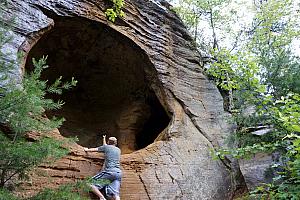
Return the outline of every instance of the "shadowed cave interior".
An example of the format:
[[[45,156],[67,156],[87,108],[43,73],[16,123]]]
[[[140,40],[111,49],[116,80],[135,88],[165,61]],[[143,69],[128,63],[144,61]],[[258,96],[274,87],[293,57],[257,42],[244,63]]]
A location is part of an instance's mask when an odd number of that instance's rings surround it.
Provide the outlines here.
[[[101,133],[110,136],[116,136],[118,139],[118,145],[121,149],[123,153],[129,153],[145,147],[153,142],[160,132],[168,126],[170,119],[154,92],[149,86],[150,78],[152,76],[150,71],[154,71],[152,65],[143,51],[137,45],[127,38],[116,31],[102,24],[82,19],[66,18],[55,19],[55,25],[53,29],[44,35],[31,50],[29,53],[25,69],[28,71],[32,70],[32,58],[39,58],[44,55],[48,55],[47,62],[49,66],[42,74],[42,79],[47,80],[51,83],[60,76],[65,80],[70,80],[73,76],[78,82],[77,86],[73,89],[69,91],[65,91],[63,95],[59,97],[55,96],[50,97],[56,99],[61,99],[66,103],[61,110],[48,112],[47,116],[62,116],[67,120],[59,130],[63,136],[77,136],[79,140],[78,143],[83,146],[90,147],[96,147],[103,143]]]

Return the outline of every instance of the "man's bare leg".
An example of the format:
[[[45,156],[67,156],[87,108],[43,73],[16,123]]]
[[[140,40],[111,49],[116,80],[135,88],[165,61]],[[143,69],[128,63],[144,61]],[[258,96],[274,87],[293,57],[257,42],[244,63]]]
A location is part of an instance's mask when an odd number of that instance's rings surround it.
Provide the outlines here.
[[[120,200],[120,197],[119,196],[115,196],[114,195],[113,200]]]
[[[106,200],[102,194],[98,189],[96,186],[92,185],[91,184],[92,192],[97,195],[100,199],[101,200]]]

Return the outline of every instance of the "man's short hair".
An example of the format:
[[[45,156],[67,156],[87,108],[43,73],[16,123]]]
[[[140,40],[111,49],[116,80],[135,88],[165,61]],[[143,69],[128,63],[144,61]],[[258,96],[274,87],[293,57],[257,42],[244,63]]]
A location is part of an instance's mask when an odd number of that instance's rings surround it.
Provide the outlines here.
[[[109,137],[108,142],[108,144],[115,145],[117,145],[117,138],[115,137]]]

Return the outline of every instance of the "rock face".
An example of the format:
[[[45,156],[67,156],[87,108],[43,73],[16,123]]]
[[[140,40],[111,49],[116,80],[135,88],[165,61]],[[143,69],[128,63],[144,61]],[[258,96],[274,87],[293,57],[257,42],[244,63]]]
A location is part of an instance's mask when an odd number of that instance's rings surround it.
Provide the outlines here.
[[[274,164],[278,164],[278,160],[279,156],[275,153],[270,155],[265,153],[258,153],[250,159],[243,159],[239,160],[239,164],[240,168],[245,180],[246,185],[249,190],[252,190],[261,185],[267,183],[271,183],[274,177],[276,172],[273,171],[275,170],[271,170],[271,165]]]
[[[108,134],[112,133],[119,138],[119,144],[123,153],[129,153],[146,146],[152,142],[157,136],[170,122],[170,118],[162,107],[153,90],[148,86],[151,79],[144,69],[152,67],[148,58],[142,53],[134,43],[109,27],[93,21],[77,18],[55,17],[55,26],[43,36],[33,48],[29,52],[25,69],[29,71],[32,66],[32,58],[37,58],[47,54],[49,67],[44,73],[42,77],[50,82],[54,82],[57,77],[62,75],[66,79],[70,80],[73,76],[78,82],[78,86],[73,90],[65,93],[62,97],[66,103],[64,109],[53,113],[46,113],[49,115],[57,115],[64,116],[67,120],[60,132],[65,136],[70,136],[77,135],[79,139],[79,144],[86,146],[94,146],[99,145],[101,137],[100,132]],[[148,135],[151,141],[137,142],[141,134],[145,140]],[[146,131],[147,127],[151,128],[152,132]]]
[[[223,140],[232,129],[226,122],[227,115],[223,109],[223,100],[216,87],[204,76],[201,67],[201,59],[190,37],[179,18],[169,9],[170,5],[162,0],[126,0],[124,10],[126,17],[113,23],[107,21],[104,13],[109,3],[105,0],[65,0],[61,1],[45,0],[9,0],[9,8],[5,12],[5,17],[14,16],[16,20],[12,34],[14,39],[12,44],[4,48],[12,53],[21,52],[25,53],[25,58],[20,68],[16,69],[20,78],[25,70],[31,70],[30,58],[48,54],[49,69],[43,74],[43,78],[52,80],[61,75],[68,79],[73,75],[79,82],[79,86],[62,97],[66,102],[66,106],[57,113],[48,113],[48,115],[63,115],[68,120],[61,129],[52,133],[57,137],[78,135],[79,144],[90,147],[99,145],[99,132],[103,131],[118,137],[122,151],[122,166],[124,174],[121,191],[121,198],[126,200],[149,199],[218,199],[223,200],[232,198],[235,188],[234,170],[229,163],[211,159],[210,151],[223,144]],[[23,185],[24,189],[20,195],[28,196],[45,187],[55,187],[60,184],[94,175],[101,167],[103,160],[98,154],[84,154],[81,146],[73,144],[69,155],[50,166],[40,166],[32,176],[31,182]]]

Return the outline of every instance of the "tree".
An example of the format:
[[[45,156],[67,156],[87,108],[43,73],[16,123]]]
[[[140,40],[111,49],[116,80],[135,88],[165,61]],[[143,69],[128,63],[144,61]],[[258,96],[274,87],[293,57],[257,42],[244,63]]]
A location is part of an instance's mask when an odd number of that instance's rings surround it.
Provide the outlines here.
[[[11,56],[6,52],[5,46],[11,42],[11,37],[9,34],[9,24],[14,22],[5,22],[1,21],[0,24],[0,188],[4,188],[8,182],[12,183],[17,178],[26,178],[26,174],[32,167],[36,166],[47,159],[57,158],[67,153],[67,149],[61,147],[64,141],[57,141],[51,138],[47,137],[47,132],[60,126],[64,120],[63,118],[54,118],[50,119],[44,114],[45,110],[58,109],[64,104],[60,101],[54,102],[53,100],[45,98],[47,93],[55,93],[60,94],[65,89],[69,89],[77,84],[73,78],[70,82],[62,83],[61,78],[57,79],[54,83],[50,85],[45,81],[40,80],[42,70],[46,68],[46,57],[42,58],[38,61],[33,60],[35,69],[30,73],[26,73],[20,81],[14,73],[19,65],[18,58],[21,56]],[[28,141],[27,133],[31,131],[39,132],[40,136],[34,141]],[[0,12],[5,5],[5,1],[0,3]],[[10,59],[16,57],[16,60]]]
[[[218,158],[230,155],[238,158],[247,157],[258,152],[280,152],[284,163],[273,166],[273,170],[280,172],[274,179],[273,183],[259,187],[253,193],[256,199],[295,199],[299,198],[300,168],[300,99],[299,90],[300,86],[299,77],[300,73],[299,58],[293,50],[293,42],[299,39],[299,2],[288,1],[267,0],[269,1],[253,1],[253,9],[248,11],[254,13],[250,26],[240,28],[241,33],[229,48],[217,39],[216,34],[212,33],[213,44],[207,49],[209,59],[204,63],[208,74],[216,83],[221,90],[226,91],[229,98],[229,108],[238,127],[236,132],[232,134],[239,144],[239,148],[231,149],[221,149],[215,153]],[[202,7],[194,8],[206,2],[223,2],[221,1],[196,1],[190,0],[192,7],[187,7],[183,4],[183,8],[177,9],[186,21],[193,18],[188,15],[188,19],[184,18],[188,10],[204,9]],[[261,136],[253,136],[250,130],[258,126],[263,127],[272,127],[270,132]],[[214,29],[220,18],[209,17],[213,22],[206,22]],[[254,107],[254,112],[247,115],[242,114],[250,107]],[[197,26],[197,23],[190,23],[189,26]],[[201,42],[201,35],[196,42]],[[192,27],[193,31],[198,27]],[[221,5],[213,5],[217,7]]]
[[[260,75],[263,84],[267,85],[267,92],[276,96],[277,98],[290,92],[300,92],[298,78],[300,74],[300,68],[299,57],[295,55],[292,50],[293,46],[293,41],[299,39],[300,30],[299,27],[299,14],[297,10],[297,6],[294,1],[287,0],[285,1],[280,1],[270,0],[265,2],[257,3],[255,7],[256,14],[251,27],[248,31],[249,35],[249,41],[246,47],[257,57],[256,61],[260,67]]]
[[[174,9],[180,16],[183,20],[187,26],[187,27],[194,37],[195,41],[196,41],[200,51],[206,55],[210,55],[212,50],[220,48],[219,39],[222,39],[224,33],[224,29],[222,29],[224,26],[229,24],[228,17],[226,14],[222,13],[222,9],[224,9],[229,4],[231,0],[214,0],[210,1],[202,0],[204,1],[184,0],[179,0],[178,4],[179,6],[175,6]],[[210,35],[208,36],[204,35],[203,32]],[[200,41],[204,40],[205,42]],[[206,29],[206,31],[203,30]]]
[[[215,70],[217,65],[221,66],[225,64],[221,57],[231,54],[233,57],[235,52],[238,57],[246,52],[241,51],[240,43],[243,43],[245,33],[244,28],[246,22],[240,20],[243,14],[239,10],[238,6],[243,4],[245,2],[236,3],[231,0],[203,0],[199,1],[193,0],[179,0],[174,9],[181,17],[194,37],[198,48],[202,55],[204,66],[203,64],[204,69],[214,68]],[[233,92],[234,88],[228,87],[224,88],[222,87],[233,82],[230,72],[222,69],[222,77],[217,77],[210,74],[211,70],[208,71],[208,75],[218,83],[224,83],[223,85],[217,84],[218,87],[225,101],[224,106],[226,110],[231,112],[234,108],[234,96]],[[234,71],[237,69],[231,69]]]

